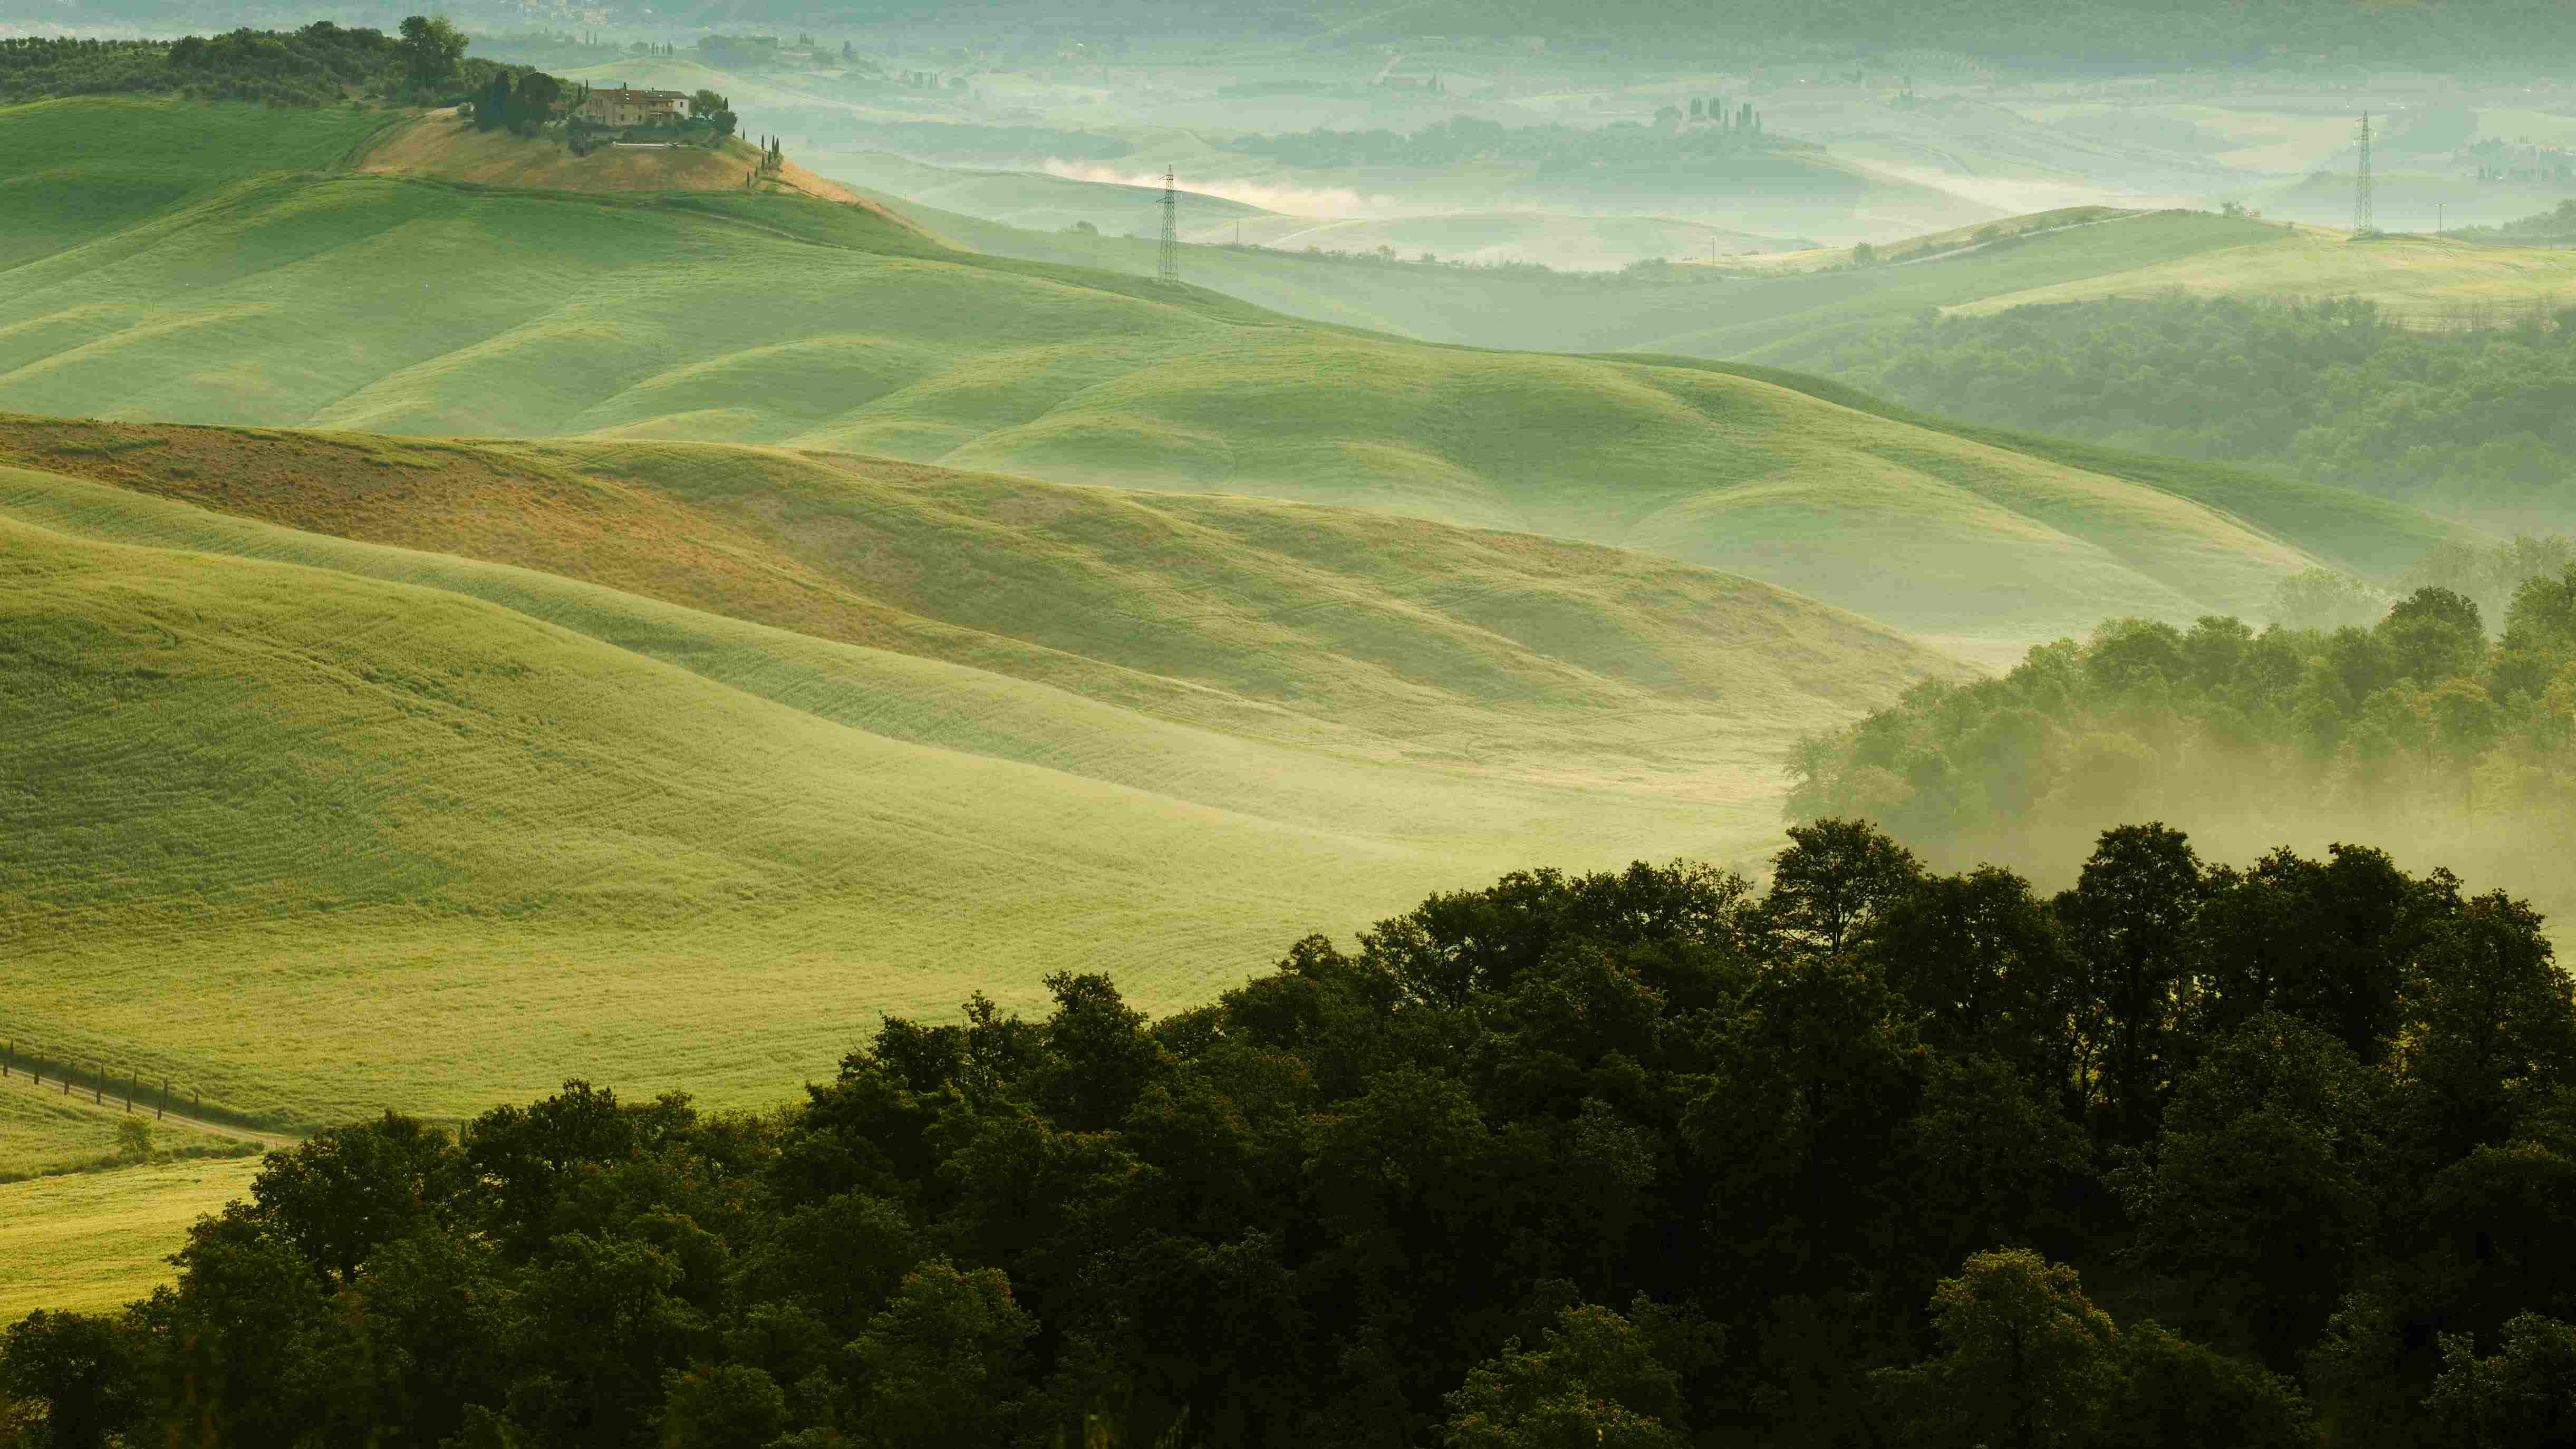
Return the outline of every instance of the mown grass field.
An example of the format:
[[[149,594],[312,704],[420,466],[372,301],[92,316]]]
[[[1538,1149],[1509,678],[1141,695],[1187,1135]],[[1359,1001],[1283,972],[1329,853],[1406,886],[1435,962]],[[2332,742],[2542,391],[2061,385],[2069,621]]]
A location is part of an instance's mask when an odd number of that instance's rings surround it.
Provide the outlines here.
[[[862,208],[718,191],[623,199],[366,177],[253,177],[103,242],[20,268],[0,309],[0,407],[123,419],[287,423],[383,432],[714,440],[850,452],[1078,481],[1326,502],[1609,544],[1744,572],[1915,630],[2024,640],[2087,625],[2106,611],[2178,615],[2254,606],[2278,579],[2389,520],[2381,513],[2306,535],[2233,517],[2224,499],[2191,499],[2001,445],[1854,410],[1743,375],[1630,361],[1470,352],[1303,324],[1218,296],[1073,268],[953,253]],[[85,127],[0,112],[0,168],[41,141],[51,155],[168,118],[100,101]]]
[[[225,1202],[245,1195],[260,1163],[254,1159],[200,1160],[0,1184],[0,1325],[37,1310],[103,1311],[132,1300],[173,1275],[165,1258],[180,1247],[184,1228],[198,1216],[219,1211]]]

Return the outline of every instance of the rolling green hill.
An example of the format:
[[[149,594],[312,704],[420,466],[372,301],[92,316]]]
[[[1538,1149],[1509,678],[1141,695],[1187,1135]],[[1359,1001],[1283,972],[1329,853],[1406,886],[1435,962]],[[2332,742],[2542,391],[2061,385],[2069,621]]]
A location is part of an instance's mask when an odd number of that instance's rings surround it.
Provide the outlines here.
[[[246,105],[206,105],[175,100],[79,98],[0,108],[5,117],[7,161],[0,169],[0,277],[27,263],[139,225],[251,175],[279,172],[317,172],[334,168],[394,119],[381,112],[350,109],[278,110]]]
[[[1790,736],[1952,666],[1877,627],[1744,580],[1610,550],[1247,500],[1160,497],[702,445],[503,446],[18,422],[10,448],[204,497],[228,512],[54,471],[0,467],[0,728],[20,790],[0,792],[0,951],[19,1040],[190,1085],[228,1109],[306,1123],[387,1105],[458,1112],[575,1069],[732,1100],[774,1092],[889,1012],[945,1010],[966,966],[1035,993],[1046,970],[1115,966],[1143,1001],[1199,1001],[1309,929],[1348,930],[1463,872],[1753,848],[1775,828],[1778,756]]]
[[[699,439],[842,451],[1091,482],[1328,502],[1611,544],[1741,571],[1916,630],[2020,640],[2083,627],[2107,611],[2176,615],[2252,607],[2284,573],[2370,550],[2412,552],[2441,531],[2430,520],[2312,489],[2298,513],[2252,524],[2225,482],[2199,498],[2019,446],[1853,408],[1739,373],[1654,362],[1470,352],[1303,324],[1213,295],[1082,269],[956,253],[862,208],[726,192],[617,197],[484,189],[431,180],[273,174],[238,180],[115,234],[12,269],[0,301],[0,407],[128,419],[284,423],[396,433]],[[0,114],[0,169],[116,145],[120,134],[184,121],[167,110],[101,101],[75,126],[58,107]]]
[[[1388,515],[1219,496],[1129,492],[962,473],[877,459],[700,444],[596,442],[494,443],[0,417],[0,461],[117,485],[288,528],[521,568],[824,640],[1007,676],[1181,724],[1370,760],[1441,760],[1468,769],[1717,766],[1731,740],[1773,740],[1892,695],[1936,664],[1887,630],[1742,578],[1642,555],[1520,534],[1470,532]],[[1088,710],[1053,739],[1010,754],[1168,792],[1191,788],[1161,751],[1113,764],[1144,722]],[[583,625],[560,604],[476,587],[477,594],[640,649],[623,627]],[[964,688],[963,674],[880,660],[912,669],[927,696]],[[986,679],[985,724],[997,730],[1005,695]],[[214,548],[207,535],[146,540]],[[1350,819],[1340,800],[1314,819]]]

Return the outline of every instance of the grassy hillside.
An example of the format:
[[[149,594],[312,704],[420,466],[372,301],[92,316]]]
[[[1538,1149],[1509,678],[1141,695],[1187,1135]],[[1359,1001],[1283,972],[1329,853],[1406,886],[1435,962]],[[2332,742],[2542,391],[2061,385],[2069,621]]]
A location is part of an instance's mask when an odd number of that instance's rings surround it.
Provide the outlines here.
[[[1631,547],[1737,570],[1916,629],[2020,639],[2082,627],[2106,611],[2179,615],[2252,606],[2282,574],[2346,552],[2387,517],[2319,495],[2310,533],[2246,526],[2225,497],[2190,500],[1988,440],[1936,432],[1738,375],[1652,363],[1466,352],[1305,325],[1212,295],[1082,270],[948,252],[860,207],[722,192],[618,198],[479,189],[368,176],[265,176],[239,182],[114,237],[17,269],[0,304],[0,405],[25,411],[193,421],[291,423],[386,432],[736,441],[861,453],[1055,478],[1328,502]],[[164,113],[102,106],[89,135],[162,124]],[[21,153],[18,116],[0,112],[0,169]]]
[[[1758,379],[1861,412],[2139,485],[2232,516],[2265,533],[2299,540],[2314,551],[2368,575],[2395,576],[2440,541],[2466,537],[2468,532],[2413,507],[2311,482],[2268,475],[2206,461],[2136,453],[2073,440],[1960,422],[1927,414],[1825,379],[1743,364],[1708,363],[1675,358],[1666,363]]]
[[[821,639],[964,664],[1188,724],[1377,760],[1443,755],[1492,767],[1527,756],[1558,768],[1645,751],[1662,759],[1702,756],[1722,738],[1780,737],[1887,697],[1932,665],[1888,631],[1742,578],[1639,555],[1519,534],[1466,532],[1399,517],[1203,495],[1122,493],[828,454],[673,443],[421,443],[387,438],[0,417],[0,458],[293,528],[517,566]],[[1157,765],[1130,783],[1170,781]]]
[[[206,105],[175,100],[74,98],[0,108],[5,127],[6,163],[0,166],[0,277],[23,264],[135,226],[247,176],[271,172],[312,172],[333,168],[395,118],[369,109],[279,110],[249,105]]]
[[[179,1247],[185,1227],[198,1216],[218,1212],[229,1199],[245,1197],[260,1163],[258,1159],[186,1162],[0,1185],[0,1324],[35,1310],[111,1311],[173,1276],[164,1258]]]
[[[733,1101],[776,1091],[887,1012],[945,1010],[966,963],[1033,996],[1044,971],[1114,965],[1145,1001],[1195,1002],[1310,929],[1348,930],[1458,876],[1550,860],[1581,865],[1755,848],[1774,829],[1778,755],[1788,736],[1945,666],[1885,631],[1743,581],[1606,550],[1225,499],[1151,498],[702,447],[504,449],[113,429],[50,432],[42,445],[105,472],[151,466],[162,487],[356,536],[406,536],[440,553],[325,536],[47,471],[0,469],[0,735],[29,791],[0,795],[0,957],[20,1041],[202,1084],[209,1103],[301,1123],[378,1107],[458,1112],[574,1071]],[[541,561],[576,578],[457,556]],[[181,954],[180,975],[131,969]]]
[[[42,786],[0,804],[11,893],[0,927],[19,1038],[206,1083],[208,1099],[289,1122],[330,1120],[390,1105],[457,1111],[579,1071],[735,1099],[776,1090],[867,1028],[879,1011],[943,1010],[957,994],[956,964],[1017,962],[1007,977],[1113,961],[1170,1000],[1197,999],[1283,943],[1391,879],[1427,877],[1421,851],[1246,817],[1027,765],[907,743],[847,726],[462,595],[308,568],[85,541],[15,520],[0,525],[6,721],[14,776]],[[186,960],[179,974],[135,972],[136,959]]]
[[[2170,292],[2312,299],[2357,297],[2379,302],[2394,315],[2436,324],[2455,313],[2467,318],[2483,307],[2508,317],[2518,305],[2564,305],[2576,287],[2576,251],[2561,247],[2484,245],[2430,237],[2394,236],[2356,243],[2345,233],[2306,229],[2275,234],[2262,242],[1993,295],[1956,309],[1974,315],[2021,305]]]
[[[13,1069],[13,1075],[0,1081],[0,1183],[64,1165],[96,1163],[115,1156],[117,1128],[132,1116],[112,1092],[100,1103],[88,1091],[59,1092],[58,1079],[49,1077],[40,1088],[23,1070]],[[153,1129],[155,1150],[196,1154],[237,1148],[239,1140],[166,1120],[154,1122],[148,1103],[139,1117]]]

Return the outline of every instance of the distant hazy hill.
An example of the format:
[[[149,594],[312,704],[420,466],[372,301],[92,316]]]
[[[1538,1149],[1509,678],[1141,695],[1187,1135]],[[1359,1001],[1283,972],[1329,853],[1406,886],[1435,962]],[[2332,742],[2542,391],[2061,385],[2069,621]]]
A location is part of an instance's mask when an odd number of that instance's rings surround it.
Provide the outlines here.
[[[1076,180],[1037,171],[940,167],[884,152],[834,155],[828,167],[835,176],[875,190],[894,193],[932,207],[1039,232],[1053,232],[1084,224],[1107,236],[1159,235],[1161,190],[1156,187]],[[1276,215],[1260,207],[1183,189],[1176,192],[1177,223],[1184,238],[1210,240],[1243,221],[1268,219]]]
[[[1187,243],[1254,245],[1287,252],[1375,253],[1384,246],[1410,262],[1425,253],[1457,261],[1517,261],[1573,270],[1615,270],[1637,260],[1788,251],[1817,245],[1809,240],[1760,235],[1649,216],[1582,216],[1539,212],[1471,213],[1347,219],[1286,214],[1182,189],[1176,194],[1177,230]],[[1159,188],[1070,179],[1042,172],[937,167],[886,153],[835,154],[822,164],[835,176],[906,203],[1042,234],[1086,225],[1104,238],[1152,237],[1159,229]],[[1003,245],[1003,255],[1022,254]]]
[[[2048,215],[2011,218],[1995,225],[2009,239],[1916,262],[1828,270],[1851,256],[1848,248],[1801,255],[1725,256],[1729,275],[1678,265],[1611,282],[1495,267],[1378,266],[1267,249],[1197,246],[1182,254],[1186,279],[1294,316],[1477,346],[1576,352],[1652,351],[1795,365],[1842,329],[2060,283],[2079,285],[2217,252],[2285,241],[2283,227],[2202,212],[2117,213],[2117,220],[2063,228]],[[951,241],[994,255],[1153,275],[1159,258],[1151,241],[1033,230],[952,212],[862,179],[863,190]],[[1901,258],[1953,234],[1936,233],[1879,249],[1882,258]],[[1292,218],[1270,218],[1263,228],[1295,223]],[[1963,228],[1952,239],[1964,241],[1981,228]],[[917,181],[937,168],[908,168]],[[1697,256],[1676,245],[1677,262]]]
[[[1627,546],[1742,571],[1914,629],[2021,639],[2085,626],[2106,611],[2180,615],[2253,606],[2281,576],[2320,561],[2391,567],[2442,532],[2427,518],[2318,488],[2281,507],[2274,484],[2216,477],[2187,497],[2127,466],[1857,410],[1737,372],[1633,361],[1469,352],[1302,324],[1209,294],[1099,272],[949,252],[867,208],[721,191],[616,199],[369,177],[274,174],[241,179],[20,267],[0,305],[0,404],[23,411],[191,421],[292,423],[393,432],[694,438],[833,449],[1057,478],[1330,502]],[[0,112],[0,173],[43,169],[19,216],[81,205],[79,176],[196,119],[167,108],[102,100]]]

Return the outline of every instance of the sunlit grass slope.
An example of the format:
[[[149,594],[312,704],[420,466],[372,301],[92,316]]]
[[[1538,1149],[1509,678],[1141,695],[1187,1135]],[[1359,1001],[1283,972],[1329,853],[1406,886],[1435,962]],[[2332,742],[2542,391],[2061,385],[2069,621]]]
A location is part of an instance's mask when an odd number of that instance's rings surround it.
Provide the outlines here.
[[[963,664],[1187,724],[1369,759],[1442,758],[1487,767],[1535,759],[1557,773],[1602,760],[1701,760],[1733,739],[1778,739],[1885,699],[1941,665],[1884,628],[1763,584],[1642,554],[1522,534],[1468,531],[1401,517],[1225,496],[1122,492],[829,454],[686,443],[421,441],[360,436],[0,417],[0,457],[302,530],[518,566],[831,641]],[[194,511],[177,515],[199,529],[186,546],[222,548]],[[58,503],[49,521],[74,527],[83,516]]]
[[[394,1105],[460,1113],[572,1073],[741,1101],[784,1090],[889,1012],[940,1012],[977,984],[1024,1003],[1049,969],[1108,969],[1154,1006],[1200,1001],[1311,928],[1346,932],[1455,880],[1542,861],[1597,868],[1641,856],[1752,854],[1776,828],[1777,765],[1788,734],[1944,667],[1886,631],[1755,584],[1608,550],[1239,500],[1142,497],[719,448],[547,445],[502,451],[373,439],[254,438],[227,449],[190,430],[76,429],[50,435],[51,452],[103,472],[145,466],[240,510],[537,561],[641,589],[307,531],[53,472],[0,468],[0,734],[16,789],[0,793],[0,980],[20,1039],[202,1085],[209,1102],[291,1123]],[[843,642],[876,628],[892,649]]]
[[[417,434],[490,433],[732,441],[846,451],[1059,478],[1337,503],[1631,547],[1745,572],[1910,628],[2024,638],[2085,626],[2106,611],[2180,615],[2253,606],[2277,581],[2340,545],[2239,520],[2224,499],[2190,499],[1990,442],[1927,430],[1742,376],[1641,362],[1467,352],[1306,325],[1209,294],[1083,270],[950,253],[862,208],[717,192],[628,201],[357,177],[251,179],[117,237],[19,269],[0,305],[0,405],[31,411],[212,422],[270,422]],[[0,169],[17,154],[12,115],[0,112]]]
[[[86,1090],[64,1093],[50,1077],[40,1088],[25,1072],[13,1070],[13,1076],[0,1080],[0,1179],[16,1178],[66,1164],[88,1163],[110,1158],[116,1152],[118,1125],[138,1115],[124,1111],[122,1101],[111,1092],[102,1103]],[[221,1148],[235,1140],[163,1120],[155,1122],[148,1105],[138,1116],[153,1129],[157,1150]]]
[[[15,266],[130,227],[247,175],[271,172],[313,172],[331,169],[394,118],[365,110],[275,110],[249,105],[209,105],[135,98],[67,98],[0,109],[7,163],[0,165],[0,280]]]
[[[736,1098],[778,1091],[868,1029],[878,1012],[944,1010],[974,977],[1030,988],[1045,969],[1115,968],[1150,1000],[1196,1000],[1296,935],[1432,874],[1426,852],[1242,815],[1029,765],[903,742],[823,718],[461,594],[311,568],[88,541],[12,519],[0,522],[0,721],[15,788],[0,797],[0,956],[16,1034],[65,1055],[101,1054],[204,1085],[208,1100],[290,1122],[327,1120],[386,1106],[461,1111],[577,1073]]]
[[[197,1216],[218,1212],[227,1201],[245,1196],[260,1163],[255,1159],[198,1160],[0,1185],[0,1326],[35,1310],[107,1311],[148,1293],[155,1284],[170,1281],[174,1270],[163,1260],[182,1245],[183,1229]]]

